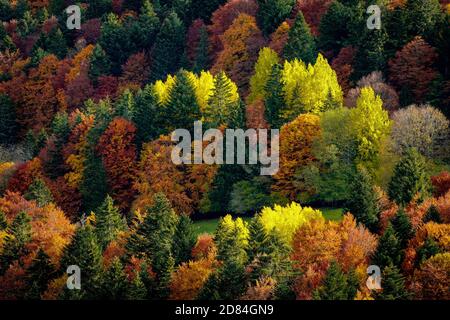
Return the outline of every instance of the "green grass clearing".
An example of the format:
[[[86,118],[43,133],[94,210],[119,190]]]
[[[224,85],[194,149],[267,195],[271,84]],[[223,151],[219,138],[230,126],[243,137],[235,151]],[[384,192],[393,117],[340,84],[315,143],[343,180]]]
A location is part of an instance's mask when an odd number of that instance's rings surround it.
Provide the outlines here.
[[[216,218],[212,219],[208,219],[196,221],[194,223],[195,231],[197,235],[204,233],[214,234],[218,224],[220,218]],[[324,217],[328,220],[335,221],[341,221],[343,214],[343,209],[339,208],[319,208],[322,212]],[[242,217],[243,220],[249,222],[251,219],[251,217]]]

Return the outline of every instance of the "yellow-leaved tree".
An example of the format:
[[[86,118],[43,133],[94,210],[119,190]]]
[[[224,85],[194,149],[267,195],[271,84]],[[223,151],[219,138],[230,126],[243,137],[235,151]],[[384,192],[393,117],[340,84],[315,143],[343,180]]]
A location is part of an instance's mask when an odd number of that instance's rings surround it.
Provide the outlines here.
[[[260,50],[259,54],[258,59],[255,65],[255,72],[250,79],[250,93],[247,99],[248,104],[252,102],[257,98],[265,98],[265,87],[271,73],[273,65],[279,62],[279,56],[275,51],[267,47],[265,47]]]
[[[295,231],[302,225],[312,220],[319,220],[324,219],[321,212],[310,207],[302,207],[299,203],[293,202],[286,206],[275,205],[274,208],[264,207],[258,217],[267,232],[276,231],[282,240],[286,242],[286,244],[290,245]]]
[[[302,61],[295,59],[292,61],[286,61],[282,73],[282,79],[284,86],[284,91],[286,107],[281,113],[281,117],[288,121],[303,113],[311,113],[315,114],[342,106],[343,100],[343,94],[338,82],[336,74],[323,56],[319,54],[314,65],[309,64],[307,65]]]
[[[377,162],[380,149],[385,138],[389,135],[391,122],[388,115],[388,112],[382,108],[383,103],[380,96],[376,95],[371,87],[366,87],[361,89],[361,93],[357,101],[356,108],[350,110],[350,122],[352,127],[352,131],[357,142],[357,162],[366,164],[370,167]]]

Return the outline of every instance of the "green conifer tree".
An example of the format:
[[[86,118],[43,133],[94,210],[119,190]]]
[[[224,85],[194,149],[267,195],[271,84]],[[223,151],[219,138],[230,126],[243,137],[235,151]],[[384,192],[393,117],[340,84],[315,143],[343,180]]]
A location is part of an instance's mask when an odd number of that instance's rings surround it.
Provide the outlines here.
[[[0,118],[0,144],[6,144],[14,142],[16,139],[16,134],[17,128],[15,108],[13,102],[8,96],[4,94],[0,94],[0,114],[2,115]]]
[[[178,222],[173,241],[172,249],[175,262],[175,265],[178,265],[183,262],[186,262],[191,259],[191,252],[196,243],[196,236],[194,230],[194,226],[191,219],[186,215],[181,215]]]
[[[311,33],[310,29],[305,20],[301,11],[297,14],[297,17],[293,26],[289,31],[288,40],[284,48],[283,53],[286,60],[293,60],[296,58],[303,61],[307,64],[310,63],[314,63],[317,57],[317,51],[314,37]]]
[[[169,90],[169,98],[166,107],[166,111],[170,116],[170,121],[166,121],[168,132],[179,128],[190,129],[192,135],[193,133],[193,127],[194,121],[200,120],[201,116],[200,110],[195,93],[193,84],[187,72],[183,70],[177,73],[175,83]]]
[[[406,205],[411,202],[411,201],[416,194],[420,195],[421,199],[428,195],[430,187],[429,184],[429,179],[426,170],[425,160],[416,149],[412,148],[407,150],[405,154],[396,165],[394,169],[394,173],[388,185],[388,194],[391,200],[395,201],[398,205]]]
[[[3,241],[2,247],[2,251],[0,253],[0,275],[3,275],[9,267],[12,262],[16,260],[25,255],[28,251],[26,245],[31,239],[32,234],[31,229],[31,218],[25,211],[20,211],[7,229],[7,234]]]
[[[259,9],[257,16],[258,22],[261,27],[261,30],[267,35],[271,34],[282,22],[288,18],[292,11],[294,5],[296,0],[258,0]]]
[[[47,290],[48,285],[51,280],[55,278],[56,274],[56,269],[50,260],[50,258],[40,247],[32,263],[26,272],[28,290],[25,296],[26,299],[41,300],[41,294]]]
[[[395,265],[399,266],[402,260],[403,255],[401,249],[401,244],[393,228],[390,222],[382,236],[380,237],[376,251],[373,258],[373,264],[380,266],[380,268],[391,265]]]
[[[274,129],[278,129],[282,126],[283,122],[280,116],[280,114],[283,109],[285,105],[282,77],[282,66],[279,64],[275,64],[272,68],[272,70],[264,89],[266,93],[265,104],[265,114],[266,118],[270,125]]]
[[[45,183],[42,179],[37,178],[33,182],[29,187],[27,191],[24,195],[25,200],[34,200],[39,207],[42,207],[52,202],[53,202],[53,197],[51,192]]]
[[[398,268],[392,265],[385,267],[382,274],[381,280],[382,291],[374,296],[378,300],[406,300],[410,298],[410,293],[406,290],[405,285],[405,279]]]
[[[108,194],[107,196],[102,204],[95,212],[96,222],[96,226],[95,230],[100,247],[104,250],[110,242],[117,238],[118,233],[126,229],[126,224],[122,218],[120,212],[118,208],[114,206],[113,200]]]
[[[399,210],[391,222],[395,232],[400,242],[400,244],[403,249],[407,247],[407,242],[413,237],[415,233],[413,227],[409,218],[406,214],[403,208],[400,208]]]
[[[184,52],[185,32],[185,28],[182,21],[181,21],[176,13],[171,12],[166,18],[162,24],[160,31],[156,38],[152,53],[153,62],[151,75],[150,77],[152,81],[165,78],[169,74],[174,74],[180,67],[180,59]]]
[[[378,228],[378,222],[379,218],[378,206],[373,184],[372,179],[368,171],[363,167],[359,167],[352,181],[351,190],[351,196],[347,202],[346,211],[350,212],[356,219],[356,220],[364,225],[372,232],[376,232]]]
[[[60,263],[61,271],[65,272],[68,267],[72,265],[75,265],[79,267],[81,272],[81,290],[64,290],[62,297],[70,299],[77,298],[91,299],[96,297],[101,280],[102,268],[102,259],[101,250],[93,227],[89,225],[85,225],[78,228],[71,242],[64,248]]]

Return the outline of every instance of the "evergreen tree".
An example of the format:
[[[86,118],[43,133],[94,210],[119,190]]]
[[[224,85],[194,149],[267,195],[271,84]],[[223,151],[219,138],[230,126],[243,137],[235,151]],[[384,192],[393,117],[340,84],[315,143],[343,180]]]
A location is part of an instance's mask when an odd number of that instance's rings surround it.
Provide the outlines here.
[[[158,99],[154,90],[153,91],[153,86],[148,85],[143,90],[139,91],[135,98],[135,110],[133,120],[137,127],[136,142],[139,150],[144,142],[148,142],[158,137],[164,133],[163,124],[165,116],[164,110],[158,102]]]
[[[437,24],[444,19],[444,15],[442,14],[442,10],[440,5],[439,0],[408,0],[405,4],[404,9],[406,16],[406,25],[408,30],[408,34],[413,37],[419,35],[427,38],[433,35],[436,29]]]
[[[239,218],[234,221],[229,214],[219,221],[215,236],[215,240],[218,250],[217,255],[217,259],[223,262],[220,268],[211,275],[199,294],[198,298],[203,300],[218,299],[236,299],[244,293],[246,281],[245,266],[248,259],[247,255],[249,230],[246,227],[244,222]]]
[[[45,183],[42,179],[37,178],[33,182],[29,187],[27,191],[24,195],[25,200],[34,200],[39,207],[42,207],[52,202],[53,202],[53,197],[51,192]]]
[[[182,22],[179,18],[176,13],[172,12],[167,16],[162,25],[159,33],[156,38],[155,44],[152,51],[153,63],[152,67],[151,80],[163,79],[169,74],[175,73],[180,67],[180,58],[183,54],[184,50],[185,32],[185,28]]]
[[[104,168],[100,157],[96,156],[94,150],[89,150],[87,153],[85,162],[84,163],[84,167],[82,184],[80,190],[83,200],[83,204],[85,211],[89,212],[94,210],[100,206],[105,198],[107,193],[107,186],[106,173]]]
[[[433,238],[429,237],[427,237],[423,245],[417,249],[416,266],[419,267],[424,262],[435,255],[443,252],[439,245]]]
[[[86,11],[86,15],[88,19],[96,18],[100,18],[104,14],[112,11],[112,1],[110,0],[89,0],[85,2],[89,3],[88,4],[88,7]]]
[[[98,77],[103,76],[110,74],[111,64],[108,57],[103,49],[99,43],[94,48],[94,49],[90,58],[89,76],[91,80],[96,84]]]
[[[31,55],[34,56],[39,47],[46,52],[50,54],[54,54],[56,56],[60,59],[66,58],[67,50],[67,44],[61,29],[57,28],[53,28],[48,34],[44,33],[44,32],[40,34],[40,37],[35,44],[32,51]]]
[[[378,228],[379,213],[376,195],[374,189],[372,179],[367,170],[363,167],[359,167],[352,181],[351,190],[351,195],[346,206],[346,211],[349,211],[356,219],[356,220],[364,225],[372,232],[376,232]]]
[[[108,194],[103,203],[95,212],[96,222],[96,226],[95,230],[100,247],[104,250],[110,242],[114,240],[117,236],[119,232],[124,231],[126,227],[125,223],[121,216],[120,212],[118,208],[114,206],[113,200]]]
[[[153,45],[160,25],[159,19],[155,12],[152,4],[149,0],[145,0],[140,10],[136,10],[141,13],[137,19],[129,19],[125,26],[127,33],[130,38],[131,45],[129,54],[144,50],[149,51]]]
[[[102,275],[100,284],[96,298],[106,300],[123,300],[127,298],[129,288],[129,284],[121,263],[119,258],[115,258],[106,272]]]
[[[206,126],[210,128],[217,128],[223,125],[230,127],[239,127],[239,121],[242,116],[242,108],[236,92],[236,87],[226,75],[224,72],[219,72],[214,79],[214,88],[212,93],[208,100],[208,104],[204,111],[204,121]]]
[[[314,291],[313,296],[315,300],[349,300],[349,292],[347,280],[347,277],[339,265],[336,261],[332,261],[327,271],[321,287]]]
[[[0,211],[0,231],[6,230],[8,226],[8,221],[7,223],[6,217],[4,213],[5,212]]]
[[[211,0],[207,1],[199,0],[191,0],[191,12],[192,20],[199,18],[203,19],[205,22],[210,20],[212,13],[219,8],[219,7],[227,2],[226,0]]]
[[[98,43],[105,51],[111,64],[111,73],[118,76],[121,72],[121,67],[126,61],[135,48],[132,43],[132,40],[127,29],[114,13],[109,13],[106,20],[102,25],[101,30],[101,35],[98,41]],[[106,62],[102,62],[103,65]],[[100,68],[98,72],[100,72]]]
[[[209,56],[208,52],[209,48],[208,34],[207,31],[206,26],[202,26],[199,32],[199,41],[196,50],[195,58],[193,62],[193,65],[192,69],[195,73],[199,73],[203,70],[208,70],[209,66]]]
[[[143,300],[145,299],[147,295],[147,291],[144,283],[139,272],[136,272],[134,278],[129,285],[126,298],[129,300]]]
[[[65,0],[50,0],[48,10],[49,8],[49,13],[55,16],[62,16],[63,12],[66,7],[65,2]]]
[[[157,298],[164,298],[168,296],[169,292],[169,285],[171,273],[175,263],[172,252],[172,245],[178,221],[178,218],[164,194],[160,193],[153,196],[153,205],[147,209],[147,214],[143,222],[136,231],[130,238],[126,246],[128,252],[136,256],[145,256],[150,253],[149,260],[153,271],[156,275],[156,285],[155,294]]]
[[[29,215],[23,211],[20,211],[10,225],[6,230],[7,231],[6,236],[3,241],[2,247],[2,251],[0,253],[0,276],[4,274],[9,267],[12,262],[18,259],[26,254],[27,252],[26,244],[31,240],[32,233],[31,230],[31,219]]]
[[[426,171],[426,166],[424,158],[419,153],[416,149],[412,148],[411,147],[396,165],[394,169],[394,173],[388,185],[388,194],[391,200],[395,201],[398,205],[405,205],[409,203],[418,192],[422,199],[428,194],[430,188],[428,178]]]
[[[173,245],[172,250],[175,261],[175,265],[178,265],[183,262],[186,262],[191,259],[191,252],[196,243],[196,236],[194,230],[194,226],[191,219],[186,215],[181,215],[178,222],[173,241]]]
[[[197,299],[202,300],[232,300],[237,299],[245,292],[246,282],[245,270],[242,264],[238,263],[235,261],[226,261],[221,267],[210,276],[201,290]]]
[[[0,118],[0,144],[5,144],[14,142],[15,140],[17,128],[16,119],[15,107],[12,101],[8,96],[4,94],[0,94],[0,114],[2,115]]]
[[[41,300],[41,294],[46,291],[47,288],[50,281],[55,278],[56,274],[55,266],[51,263],[50,258],[40,247],[37,254],[32,263],[26,272],[27,282],[29,288],[25,296],[26,299],[32,299]]]
[[[273,129],[278,129],[282,127],[283,121],[280,116],[280,112],[284,109],[285,104],[282,77],[282,66],[278,64],[273,65],[271,73],[267,82],[264,89],[266,93],[265,104],[265,117]]]
[[[382,289],[381,293],[376,294],[376,299],[381,300],[406,300],[410,298],[410,293],[406,290],[405,285],[405,277],[401,274],[399,269],[396,266],[390,265],[383,269],[382,278],[381,286],[382,284]]]
[[[406,248],[408,240],[409,240],[413,237],[415,233],[409,218],[406,214],[403,208],[400,208],[396,215],[392,220],[391,222],[395,232],[400,242],[400,244],[403,249]]]
[[[280,24],[288,18],[292,10],[296,0],[257,0],[259,7],[257,18],[262,31],[267,35],[271,34]]]
[[[386,67],[387,57],[385,51],[385,45],[388,39],[388,35],[383,25],[380,30],[376,29],[372,30],[364,29],[364,35],[360,37],[360,44],[359,44],[355,59],[355,69],[352,75],[353,79],[358,79],[374,71],[385,71]]]
[[[341,1],[333,1],[330,5],[326,13],[321,17],[319,28],[319,47],[323,52],[330,51],[337,55],[341,48],[350,45],[356,44],[359,38],[359,34],[362,29],[363,24],[361,24],[362,13],[365,13],[366,7],[361,10],[353,7]],[[365,23],[366,19],[363,19],[363,23]]]
[[[423,221],[424,223],[431,222],[442,223],[442,219],[435,205],[431,205],[427,211],[426,215],[424,216]]]
[[[283,53],[286,60],[293,60],[296,58],[303,61],[307,64],[310,63],[314,63],[317,57],[317,51],[314,37],[311,33],[310,29],[305,20],[301,11],[297,14],[297,17],[293,26],[289,31],[288,40],[284,48]]]
[[[100,284],[102,269],[102,259],[101,250],[96,237],[95,232],[93,227],[89,225],[85,225],[78,228],[70,244],[69,244],[64,248],[60,265],[63,273],[69,266],[74,265],[79,266],[81,273],[81,290],[65,290],[63,293],[63,298],[75,298],[79,298],[78,297],[90,299],[95,298],[98,292],[97,290]]]
[[[373,264],[380,266],[380,268],[391,265],[400,266],[403,256],[401,249],[401,244],[396,235],[391,223],[390,222],[388,226],[379,240],[377,248],[373,258]]]
[[[187,72],[182,70],[177,73],[175,83],[169,90],[169,97],[166,108],[166,112],[170,115],[170,122],[167,122],[167,129],[170,131],[179,128],[191,129],[191,134],[193,134],[193,125],[195,121],[200,120],[201,116],[200,110],[195,93],[194,86]]]
[[[126,119],[130,121],[133,119],[135,108],[135,104],[134,97],[130,90],[126,89],[117,100],[114,106],[115,108],[115,117],[121,117]]]

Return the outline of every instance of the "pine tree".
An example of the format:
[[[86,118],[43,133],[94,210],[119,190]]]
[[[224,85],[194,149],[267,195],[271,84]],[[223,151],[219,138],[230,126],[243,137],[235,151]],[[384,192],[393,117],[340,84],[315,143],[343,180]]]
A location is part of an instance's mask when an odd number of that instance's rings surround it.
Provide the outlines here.
[[[280,114],[283,109],[285,105],[282,77],[282,66],[278,64],[273,65],[271,73],[267,82],[264,89],[266,93],[265,104],[265,117],[268,122],[273,129],[281,128],[283,121],[280,116]]]
[[[169,90],[169,99],[166,107],[166,111],[170,116],[170,122],[167,122],[167,126],[168,132],[178,128],[190,129],[192,135],[193,133],[193,125],[195,121],[200,120],[201,116],[200,110],[195,93],[194,86],[187,72],[183,70],[177,73],[175,83]]]
[[[255,216],[252,220],[249,226],[249,233],[250,231],[249,240],[249,244],[247,253],[249,261],[252,262],[257,255],[262,252],[266,251],[267,247],[266,244],[268,237],[267,233],[264,228],[264,226],[258,216]]]
[[[164,21],[158,34],[152,51],[153,63],[151,76],[151,80],[154,81],[159,79],[163,79],[169,74],[175,73],[180,67],[180,58],[183,54],[184,50],[185,32],[185,27],[175,12],[171,12]]]
[[[382,283],[381,281],[382,290],[380,294],[376,294],[376,299],[383,300],[406,300],[410,298],[410,293],[406,290],[405,285],[405,277],[401,274],[399,269],[396,266],[390,265],[385,267],[382,274]]]
[[[0,211],[0,231],[6,230],[8,226],[8,221],[7,223],[6,217],[4,213],[5,212]]]
[[[196,242],[196,236],[194,230],[194,226],[191,219],[186,215],[181,215],[178,222],[173,241],[172,249],[175,262],[175,265],[178,265],[183,262],[186,262],[191,259],[191,252]]]
[[[430,188],[426,171],[426,165],[424,159],[415,148],[408,149],[406,153],[396,165],[394,169],[394,173],[388,185],[388,194],[391,200],[395,201],[398,205],[407,205],[418,192],[422,200],[428,193]]]
[[[4,94],[0,94],[0,114],[2,115],[0,118],[0,144],[5,144],[14,142],[15,140],[17,128],[16,119],[15,108],[12,100],[8,96]]]
[[[86,16],[91,19],[94,18],[100,18],[104,14],[111,11],[112,7],[111,6],[111,1],[109,0],[89,0],[87,1],[88,5],[88,9],[86,11]]]
[[[88,74],[90,79],[96,84],[98,77],[103,76],[110,74],[111,64],[109,59],[106,53],[103,49],[99,43],[94,48],[94,49],[90,58],[90,65]]]
[[[123,266],[119,258],[115,258],[106,272],[102,275],[100,284],[96,298],[106,300],[124,300],[127,296],[129,285],[126,274],[123,269]]]
[[[317,51],[314,37],[312,35],[309,27],[304,19],[302,12],[300,11],[297,16],[297,17],[293,26],[289,31],[289,35],[288,40],[284,49],[283,53],[286,60],[292,60],[297,59],[301,60],[307,64],[310,63],[314,63],[317,57]]]
[[[419,266],[425,261],[437,254],[442,253],[443,253],[443,251],[439,245],[433,238],[429,237],[427,237],[423,245],[417,249],[416,264],[417,267],[421,267]]]
[[[100,206],[102,202],[105,198],[107,193],[107,186],[106,173],[104,168],[100,157],[96,156],[94,150],[89,150],[87,153],[85,162],[84,163],[84,167],[82,184],[80,188],[81,193],[83,198],[83,204],[85,211],[89,212],[94,210]]]
[[[29,187],[26,193],[24,194],[24,198],[27,200],[34,200],[39,207],[42,207],[48,204],[53,202],[53,197],[51,192],[43,180],[38,178],[34,180],[32,184]]]
[[[210,276],[201,290],[197,299],[202,300],[232,300],[237,299],[245,292],[246,284],[246,278],[244,266],[236,261],[226,261],[221,267]]]
[[[114,106],[115,108],[115,117],[121,117],[126,119],[127,120],[131,121],[134,117],[135,105],[134,97],[130,90],[126,89],[117,100]]]
[[[377,201],[371,176],[364,167],[359,167],[354,177],[351,187],[351,196],[347,202],[346,211],[349,211],[355,217],[357,221],[363,224],[372,232],[376,232],[378,228],[379,215]]]
[[[40,247],[37,254],[32,263],[26,272],[27,282],[29,288],[25,296],[26,299],[39,300],[41,299],[41,294],[46,291],[49,283],[56,275],[56,271],[55,266],[51,263],[50,258]]]
[[[103,203],[95,212],[96,222],[95,226],[96,226],[95,230],[100,247],[104,250],[110,242],[114,240],[117,236],[119,232],[124,231],[126,227],[125,223],[121,216],[120,212],[118,208],[114,206],[113,200],[108,194]]]
[[[257,18],[263,32],[267,35],[271,34],[280,24],[288,18],[292,10],[296,0],[257,0],[259,7]]]
[[[7,232],[6,236],[3,241],[2,250],[0,253],[0,275],[3,275],[9,267],[11,263],[27,253],[26,245],[31,239],[32,234],[31,229],[31,218],[28,214],[21,210],[17,215],[11,224],[6,230]]]
[[[149,254],[149,261],[156,276],[156,285],[155,294],[157,298],[164,298],[168,296],[169,292],[169,285],[171,273],[173,270],[175,262],[172,253],[172,245],[178,221],[178,218],[164,194],[160,193],[154,195],[153,200],[153,205],[147,209],[147,214],[143,222],[136,231],[130,238],[126,246],[128,252],[136,256],[144,257]]]
[[[423,220],[424,223],[431,222],[442,223],[442,219],[439,212],[436,207],[435,205],[431,205],[427,211],[427,212],[424,217]]]
[[[195,73],[199,73],[204,70],[208,70],[209,66],[209,53],[208,55],[209,46],[208,35],[207,31],[206,26],[203,25],[200,30],[199,33],[199,41],[196,50],[195,58],[194,60],[192,69]]]
[[[148,142],[160,136],[164,131],[162,124],[165,116],[163,107],[158,103],[158,99],[152,86],[147,86],[141,91],[139,91],[135,98],[135,110],[133,120],[137,127],[136,142],[139,150],[144,142]]]
[[[247,103],[249,104],[259,98],[265,99],[267,93],[265,89],[266,84],[270,76],[272,71],[272,67],[279,62],[279,58],[277,53],[268,47],[263,47],[259,52],[258,59],[255,65],[254,69],[254,73],[250,79],[250,95],[246,99]]]
[[[413,237],[415,233],[410,220],[408,216],[406,214],[403,208],[400,208],[399,210],[391,222],[395,232],[400,242],[400,244],[403,249],[407,247],[407,242]]]
[[[192,19],[200,18],[206,21],[210,19],[213,12],[219,8],[219,7],[227,2],[226,0],[211,0],[207,1],[199,0],[192,0],[191,3],[191,9]]]
[[[147,291],[145,285],[139,272],[136,272],[134,278],[129,285],[126,298],[129,300],[143,300],[145,299],[147,295]]]
[[[204,112],[204,121],[206,126],[210,128],[217,128],[223,125],[229,126],[236,123],[241,115],[240,114],[241,109],[239,103],[236,86],[231,81],[224,72],[219,72],[214,79],[214,87],[213,92],[208,100],[208,104]]]
[[[95,232],[93,227],[89,225],[85,225],[78,228],[70,244],[64,248],[60,265],[63,272],[71,265],[75,265],[79,267],[81,272],[81,292],[75,292],[79,290],[65,290],[62,297],[71,298],[72,294],[76,294],[76,297],[80,297],[90,299],[94,298],[98,292],[97,290],[100,283],[102,271],[102,259],[101,250],[96,237]]]
[[[332,261],[326,273],[322,286],[317,289],[313,294],[314,300],[348,300],[348,290],[347,279],[346,274],[342,272],[341,268],[337,262]]]
[[[40,37],[35,44],[32,51],[31,55],[34,56],[38,48],[42,49],[46,52],[50,54],[54,54],[56,56],[60,59],[62,59],[66,56],[67,52],[67,44],[61,29],[57,28],[53,28],[48,34],[44,33],[40,33]]]
[[[373,258],[373,264],[380,266],[381,268],[386,266],[393,265],[399,266],[402,260],[403,256],[401,249],[401,244],[390,222],[388,226],[379,240],[377,248]]]

